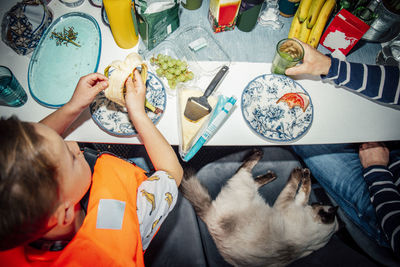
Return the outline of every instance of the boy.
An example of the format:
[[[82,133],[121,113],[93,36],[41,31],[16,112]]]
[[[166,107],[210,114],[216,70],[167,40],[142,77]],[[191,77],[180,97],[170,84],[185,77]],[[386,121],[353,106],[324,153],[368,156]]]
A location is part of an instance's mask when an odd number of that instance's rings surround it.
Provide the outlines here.
[[[62,107],[38,123],[22,122],[15,118],[0,121],[0,250],[0,261],[8,266],[57,265],[86,265],[95,263],[103,266],[143,266],[143,252],[166,216],[176,203],[177,189],[183,176],[183,171],[174,151],[146,114],[144,107],[146,89],[138,72],[135,70],[134,81],[130,78],[126,81],[126,106],[129,116],[143,143],[156,170],[155,174],[148,179],[143,170],[132,164],[108,154],[101,155],[97,160],[92,175],[89,166],[75,142],[65,141],[60,136],[79,115],[93,100],[96,95],[108,86],[107,78],[100,74],[90,74],[81,78],[70,101]],[[81,208],[80,201],[88,191],[89,199],[87,210]]]

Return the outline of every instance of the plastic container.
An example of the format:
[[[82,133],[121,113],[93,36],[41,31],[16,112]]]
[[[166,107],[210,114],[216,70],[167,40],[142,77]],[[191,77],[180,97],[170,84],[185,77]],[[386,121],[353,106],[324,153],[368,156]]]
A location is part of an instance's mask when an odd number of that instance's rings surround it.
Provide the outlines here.
[[[198,72],[193,64],[193,59],[189,57],[183,53],[176,47],[176,43],[172,42],[168,40],[166,40],[161,43],[155,48],[143,55],[144,60],[145,60],[150,70],[158,76],[162,81],[164,85],[167,90],[167,93],[171,95],[175,95],[177,88],[183,84],[193,86],[196,82],[197,77],[200,76]],[[172,59],[177,59],[183,61],[187,63],[187,70],[193,72],[194,76],[192,80],[185,82],[181,82],[177,83],[176,87],[172,87],[168,82],[167,78],[163,76],[157,75],[157,70],[159,66],[150,62],[152,57],[156,57],[160,54],[174,58]]]
[[[177,88],[171,88],[168,84],[166,77],[159,77],[163,82],[168,94],[172,95],[176,95],[176,89],[181,86],[187,86],[192,87],[197,85],[200,79],[205,78],[207,79],[216,74],[223,65],[227,65],[229,67],[231,60],[227,53],[222,48],[222,47],[206,29],[200,26],[187,26],[186,28],[180,29],[173,34],[170,39],[165,40],[152,50],[148,51],[139,52],[147,63],[151,71],[155,74],[158,67],[150,63],[151,58],[160,54],[171,56],[173,58],[187,62],[189,71],[193,72],[194,78],[188,82],[178,83]]]
[[[198,97],[204,94],[203,93],[202,89],[198,87],[183,86],[177,89],[177,109],[178,123],[179,145],[179,153],[182,159],[183,159],[190,150],[194,144],[194,141],[196,141],[198,136],[201,135],[202,130],[207,126],[218,102],[218,93],[215,92],[207,98],[208,102],[213,109],[213,111],[199,120],[195,122],[188,120],[184,115],[186,104],[189,97]]]
[[[215,75],[223,65],[227,65],[229,67],[231,60],[229,56],[211,34],[210,32],[203,27],[199,26],[189,26],[176,33],[178,34],[175,39],[182,53],[186,55],[193,60],[193,64],[198,71],[202,75]],[[201,46],[193,47],[193,43],[197,41],[203,44]],[[211,66],[208,62],[219,62]]]

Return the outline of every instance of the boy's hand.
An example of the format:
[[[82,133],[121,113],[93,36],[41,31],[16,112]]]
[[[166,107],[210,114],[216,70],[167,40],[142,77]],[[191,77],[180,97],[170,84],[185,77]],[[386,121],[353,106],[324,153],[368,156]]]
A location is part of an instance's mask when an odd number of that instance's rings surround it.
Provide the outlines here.
[[[383,144],[381,143],[372,142],[368,143],[364,143],[360,146],[359,151],[359,155],[361,163],[364,168],[366,168],[373,165],[378,165],[387,166],[389,161],[389,151],[387,147]]]
[[[328,74],[331,64],[331,59],[327,56],[323,54],[316,49],[305,43],[297,39],[296,40],[300,42],[304,49],[303,63],[291,68],[288,68],[285,72],[286,75],[296,75],[303,74],[320,75],[324,75]]]
[[[77,110],[82,110],[89,106],[99,92],[107,88],[108,86],[108,78],[100,73],[93,73],[85,76],[81,77],[77,85],[72,97],[68,103],[68,105],[72,107]]]
[[[125,101],[128,112],[132,117],[136,117],[138,115],[146,115],[145,109],[144,104],[145,106],[146,87],[143,82],[140,74],[138,70],[134,70],[134,80],[129,76],[125,84],[126,88]]]

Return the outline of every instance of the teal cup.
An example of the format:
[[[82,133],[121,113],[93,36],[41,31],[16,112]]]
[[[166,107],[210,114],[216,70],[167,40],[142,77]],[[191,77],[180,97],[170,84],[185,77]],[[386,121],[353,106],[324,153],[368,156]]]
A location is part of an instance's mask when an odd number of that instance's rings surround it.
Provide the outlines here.
[[[0,66],[0,104],[13,107],[19,107],[25,104],[27,100],[27,95],[25,91],[13,74],[10,69],[4,66]]]

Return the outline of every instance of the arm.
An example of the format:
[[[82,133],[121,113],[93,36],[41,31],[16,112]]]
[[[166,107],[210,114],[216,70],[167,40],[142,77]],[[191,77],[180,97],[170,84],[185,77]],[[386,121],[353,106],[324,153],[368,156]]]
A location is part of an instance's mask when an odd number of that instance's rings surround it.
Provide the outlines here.
[[[42,123],[48,126],[53,129],[62,136],[64,132],[81,113],[84,109],[88,107],[98,93],[108,87],[108,79],[104,75],[97,73],[94,73],[81,77],[71,98],[67,103],[63,106],[40,121]]]
[[[125,99],[129,116],[137,131],[156,170],[163,170],[173,176],[178,187],[183,175],[183,170],[175,152],[167,141],[155,126],[151,120],[147,115],[144,107],[146,88],[137,69],[134,74],[134,82],[130,77],[126,82],[126,87],[127,89]]]
[[[378,221],[396,255],[400,257],[400,193],[393,181],[393,175],[386,167],[389,161],[389,150],[384,146],[377,143],[366,143],[361,146],[359,154],[361,163],[364,168],[363,175],[369,189],[372,203],[375,209]]]
[[[371,99],[388,104],[400,105],[399,97],[400,93],[400,79],[399,77],[400,71],[399,67],[391,66],[369,65],[358,63],[351,63],[346,61],[342,61],[336,58],[324,55],[316,49],[305,43],[301,42],[304,49],[304,54],[303,63],[294,67],[287,69],[285,74],[290,75],[306,74],[321,75],[322,80],[329,80],[340,86],[342,86],[360,93]]]

